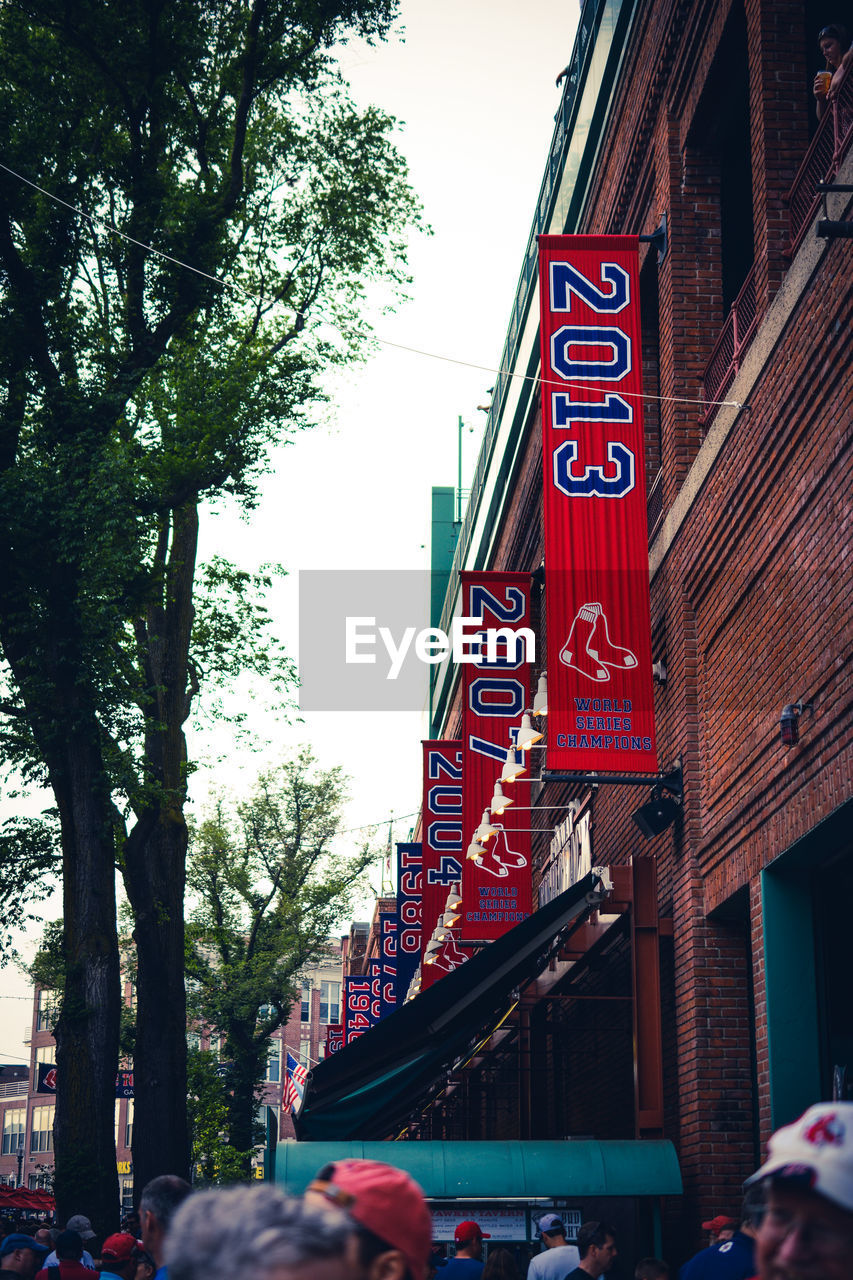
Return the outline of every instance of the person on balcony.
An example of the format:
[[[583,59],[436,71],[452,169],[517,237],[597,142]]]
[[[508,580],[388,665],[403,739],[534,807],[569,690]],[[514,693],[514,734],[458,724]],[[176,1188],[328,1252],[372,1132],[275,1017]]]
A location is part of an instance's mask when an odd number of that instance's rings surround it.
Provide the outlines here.
[[[853,60],[853,48],[847,29],[841,25],[833,23],[822,28],[818,36],[818,42],[821,53],[827,62],[825,70],[818,71],[815,77],[813,88],[818,119],[821,119],[826,110],[827,102],[836,96],[847,69]]]

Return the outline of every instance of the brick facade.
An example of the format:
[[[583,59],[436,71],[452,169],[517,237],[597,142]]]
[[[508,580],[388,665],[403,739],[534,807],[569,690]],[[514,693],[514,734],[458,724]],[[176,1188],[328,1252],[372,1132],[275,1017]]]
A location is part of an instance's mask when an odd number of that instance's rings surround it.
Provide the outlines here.
[[[663,768],[682,760],[685,787],[683,814],[669,830],[647,842],[630,819],[640,792],[603,785],[594,796],[594,862],[609,866],[652,855],[657,863],[660,915],[672,919],[672,938],[660,943],[666,1135],[675,1142],[681,1163],[686,1199],[668,1212],[666,1257],[677,1263],[701,1242],[700,1220],[739,1209],[741,1181],[754,1169],[772,1124],[792,1118],[785,1109],[815,1100],[806,1087],[783,1090],[768,1036],[768,983],[778,992],[785,973],[765,971],[765,939],[771,926],[762,876],[807,862],[800,920],[821,956],[811,994],[816,1034],[813,1094],[831,1097],[833,1054],[853,1041],[853,1014],[825,1002],[818,969],[850,945],[822,930],[814,908],[825,891],[818,869],[832,866],[846,885],[853,856],[853,677],[850,665],[850,510],[853,415],[849,339],[853,294],[853,248],[849,240],[818,241],[811,228],[791,259],[786,196],[816,126],[810,95],[818,14],[802,4],[764,0],[657,0],[637,6],[578,231],[650,234],[666,215],[669,248],[658,264],[653,246],[642,245],[646,394],[664,397],[645,415],[648,482],[655,487],[650,543],[653,657],[666,663],[668,679],[655,687],[658,748]],[[499,1047],[421,1122],[421,1137],[632,1136],[619,1016],[580,1000],[531,1015],[539,1119],[527,1136],[517,1108],[501,1112],[502,1090],[517,1091],[524,1068],[520,1035],[503,1059]],[[543,559],[540,420],[535,400],[509,477],[497,534],[477,562],[490,569],[535,570]],[[749,277],[754,283],[756,327],[720,408],[701,404],[702,377],[732,302]],[[620,989],[618,950],[571,988],[580,998],[588,985],[612,998]],[[780,744],[779,712],[803,696],[815,709],[801,718],[799,745]],[[458,735],[461,711],[458,688],[449,702],[440,736]],[[569,791],[524,785],[541,803],[561,803]],[[853,182],[853,156],[846,156],[837,180]],[[847,195],[836,198],[834,217],[851,217]]]

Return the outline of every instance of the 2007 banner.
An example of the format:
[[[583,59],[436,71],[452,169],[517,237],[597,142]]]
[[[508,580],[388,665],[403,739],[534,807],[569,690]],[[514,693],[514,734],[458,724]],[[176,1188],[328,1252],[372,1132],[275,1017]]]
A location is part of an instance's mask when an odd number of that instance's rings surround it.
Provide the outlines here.
[[[545,236],[539,237],[541,328],[545,565],[549,712],[548,767],[552,769],[650,772],[657,769],[650,627],[648,540],[645,480],[637,236]]]

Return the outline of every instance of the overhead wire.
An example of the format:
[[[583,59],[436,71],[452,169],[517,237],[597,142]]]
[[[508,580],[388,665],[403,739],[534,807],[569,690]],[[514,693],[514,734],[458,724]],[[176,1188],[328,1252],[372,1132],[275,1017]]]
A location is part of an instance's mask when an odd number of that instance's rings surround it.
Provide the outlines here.
[[[93,215],[54,194],[48,189],[1,162],[0,169],[92,224],[97,224],[118,237],[160,258],[222,287],[238,293],[250,301],[259,303],[264,300],[234,282],[212,274],[131,236],[100,215]],[[529,374],[482,364],[400,343],[374,334],[373,339],[380,345],[439,361],[487,373],[545,385],[572,386],[572,380],[560,381],[543,379],[537,374]],[[669,402],[710,407],[731,407],[739,409],[748,408],[741,402],[730,400],[706,400],[702,398],[621,391],[621,395],[646,401]],[[349,333],[339,325],[321,316],[321,320],[345,336]]]

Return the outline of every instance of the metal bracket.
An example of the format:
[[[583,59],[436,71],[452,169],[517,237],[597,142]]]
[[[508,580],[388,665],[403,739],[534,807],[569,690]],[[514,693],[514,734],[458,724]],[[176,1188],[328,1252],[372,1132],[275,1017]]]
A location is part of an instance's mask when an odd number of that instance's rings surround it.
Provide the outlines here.
[[[657,250],[657,260],[660,265],[667,253],[668,245],[667,222],[667,215],[664,211],[658,228],[653,233],[647,234],[641,234],[638,238],[640,242],[649,243],[653,244]]]
[[[834,220],[829,217],[827,203],[827,193],[834,192],[849,193],[853,192],[853,184],[830,183],[820,182],[818,188],[822,195],[822,206],[824,217],[818,221],[816,229],[816,236],[823,239],[848,238],[853,238],[853,220]]]
[[[555,771],[542,769],[540,776],[541,782],[582,782],[592,787],[604,784],[649,787],[654,786],[662,787],[675,797],[683,796],[683,776],[681,763],[679,759],[670,771],[646,774],[624,774],[576,773]]]

